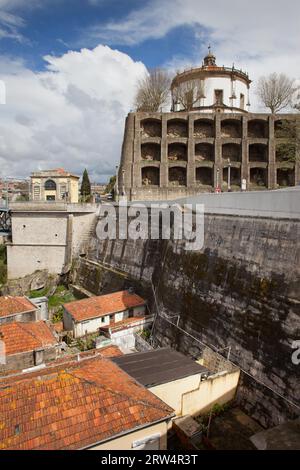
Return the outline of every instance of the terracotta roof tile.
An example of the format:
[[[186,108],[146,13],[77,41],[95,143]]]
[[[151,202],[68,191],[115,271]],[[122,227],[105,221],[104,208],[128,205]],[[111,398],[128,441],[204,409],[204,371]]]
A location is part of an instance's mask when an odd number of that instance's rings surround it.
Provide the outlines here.
[[[35,349],[50,346],[54,346],[57,342],[57,341],[48,325],[43,321],[36,322],[27,322],[29,323],[18,322],[6,323],[0,326],[0,338],[5,344],[6,355],[10,355],[35,350]]]
[[[79,322],[87,319],[96,318],[110,314],[124,311],[124,310],[135,307],[145,305],[146,301],[136,294],[132,294],[128,291],[120,291],[118,292],[89,298],[64,304],[64,308],[70,313],[76,322]]]
[[[37,308],[30,300],[25,297],[0,296],[0,317],[3,317],[20,313],[31,312],[37,310]]]
[[[173,410],[126,374],[113,363],[99,355],[93,358],[84,359],[79,362],[73,361],[69,363],[26,375],[0,380],[0,424],[0,449],[76,449],[85,448],[103,440],[113,438],[119,433],[133,430],[140,426],[146,426],[157,421],[168,419],[173,415]],[[107,407],[104,403],[111,403]],[[19,432],[15,432],[18,425]],[[40,405],[46,403],[46,407]]]

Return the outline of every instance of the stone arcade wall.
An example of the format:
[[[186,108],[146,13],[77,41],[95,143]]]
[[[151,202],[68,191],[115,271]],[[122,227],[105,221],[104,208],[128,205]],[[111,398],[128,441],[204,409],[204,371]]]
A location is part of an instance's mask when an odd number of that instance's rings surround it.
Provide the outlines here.
[[[139,293],[148,295],[150,309],[155,312],[154,302],[151,298],[151,279],[154,284],[160,309],[169,315],[180,315],[179,326],[209,346],[216,348],[231,348],[230,359],[245,371],[255,377],[257,382],[242,372],[239,400],[244,409],[249,412],[264,426],[276,425],[290,417],[299,416],[299,410],[289,405],[269,389],[261,386],[257,381],[262,382],[294,403],[299,403],[299,367],[292,363],[292,342],[300,338],[300,220],[211,214],[206,214],[205,219],[205,244],[200,252],[185,252],[181,244],[168,241],[133,241],[129,240],[99,241],[95,236],[91,238],[86,259],[79,259],[75,282],[96,293],[134,285]],[[154,332],[156,343],[163,346],[170,345],[195,358],[202,354],[202,346],[166,321],[163,317],[157,316]],[[106,266],[115,266],[115,270],[106,270]],[[119,274],[118,270],[126,272],[125,276]]]
[[[153,113],[129,113],[126,120],[119,176],[119,194],[125,193],[130,200],[172,199],[212,191],[219,185],[224,191],[228,191],[228,159],[230,159],[231,171],[231,190],[240,192],[242,180],[246,180],[247,190],[264,189],[292,186],[300,182],[299,148],[295,164],[288,160],[280,150],[282,141],[282,133],[280,134],[280,123],[285,120],[295,120],[295,114],[274,115],[245,113],[213,113],[192,112]]]

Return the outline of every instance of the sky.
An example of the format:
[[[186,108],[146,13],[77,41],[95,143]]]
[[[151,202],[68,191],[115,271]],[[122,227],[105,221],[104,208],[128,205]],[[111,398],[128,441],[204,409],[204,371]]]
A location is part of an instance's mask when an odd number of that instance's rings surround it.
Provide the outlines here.
[[[300,2],[296,0],[250,0],[143,0],[0,0],[0,103],[0,121],[0,177],[28,177],[32,171],[61,167],[80,175],[87,168],[92,181],[105,182],[113,174],[120,159],[125,117],[132,108],[137,81],[145,75],[147,68],[163,67],[174,73],[187,67],[200,65],[210,43],[217,58],[218,65],[235,66],[248,72],[252,81],[251,111],[266,111],[259,105],[255,92],[255,84],[260,76],[274,72],[283,73],[300,80]]]

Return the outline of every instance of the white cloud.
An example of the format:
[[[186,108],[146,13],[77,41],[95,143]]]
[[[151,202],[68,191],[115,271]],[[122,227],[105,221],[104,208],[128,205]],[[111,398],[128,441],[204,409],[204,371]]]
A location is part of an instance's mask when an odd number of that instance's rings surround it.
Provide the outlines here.
[[[300,4],[299,0],[286,0],[282,2],[271,0],[252,0],[251,2],[231,0],[179,0],[153,0],[145,6],[132,12],[124,20],[95,25],[86,32],[86,39],[102,41],[111,44],[122,44],[133,45],[149,39],[156,39],[163,38],[168,32],[177,27],[186,25],[194,28],[196,41],[198,39],[198,47],[191,48],[191,56],[185,60],[175,56],[166,64],[172,68],[201,63],[203,55],[206,51],[206,46],[210,41],[217,56],[219,65],[230,65],[234,62],[236,66],[248,71],[251,78],[255,80],[262,74],[270,73],[274,71],[286,73],[296,78],[300,78],[300,30],[299,26]]]
[[[35,73],[25,68],[21,62],[1,61],[0,78],[5,81],[7,92],[7,104],[0,107],[0,176],[11,175],[27,176],[34,170],[63,166],[72,171],[79,173],[87,166],[93,178],[99,179],[112,174],[119,160],[124,127],[124,119],[132,104],[136,81],[146,70],[141,62],[134,62],[128,55],[101,45],[92,50],[84,49],[79,52],[69,52],[60,57],[46,56],[47,71]]]

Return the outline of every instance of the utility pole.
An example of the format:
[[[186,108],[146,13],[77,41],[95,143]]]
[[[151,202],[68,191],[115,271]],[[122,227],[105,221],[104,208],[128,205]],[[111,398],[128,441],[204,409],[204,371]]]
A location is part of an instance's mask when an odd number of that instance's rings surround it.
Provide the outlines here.
[[[8,195],[9,185],[8,179],[6,179],[6,185],[5,183],[6,189],[6,209],[8,209],[9,203],[9,199]]]

